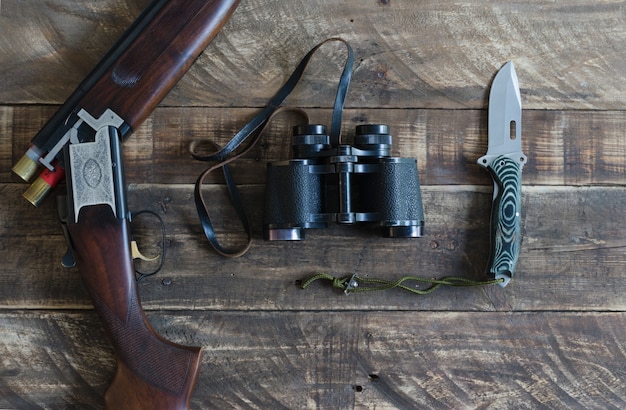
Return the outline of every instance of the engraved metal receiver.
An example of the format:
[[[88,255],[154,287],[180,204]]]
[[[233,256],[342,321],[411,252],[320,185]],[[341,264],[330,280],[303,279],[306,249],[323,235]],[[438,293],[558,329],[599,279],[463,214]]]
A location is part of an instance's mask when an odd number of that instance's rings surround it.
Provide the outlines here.
[[[63,230],[68,246],[68,250],[62,260],[62,265],[69,268],[75,266],[75,261],[70,237],[67,228],[67,223],[78,223],[82,209],[90,206],[105,205],[111,208],[113,214],[117,219],[131,221],[131,215],[128,209],[127,203],[121,140],[118,129],[111,123],[117,123],[116,116],[112,111],[107,113],[108,122],[101,119],[95,119],[82,110],[80,114],[94,128],[100,126],[96,131],[93,141],[80,142],[70,139],[70,143],[64,147],[65,153],[68,197],[61,196],[57,201],[58,208]],[[130,244],[132,258],[147,261],[156,261],[161,255],[152,258],[144,256],[139,250],[136,241],[132,240]]]
[[[85,142],[77,144],[69,144],[68,149],[67,161],[69,165],[67,170],[69,186],[68,190],[72,199],[72,210],[74,222],[78,222],[80,211],[83,207],[92,205],[105,204],[110,206],[114,214],[119,218],[126,214],[124,195],[123,174],[114,175],[114,171],[122,170],[120,144],[116,128],[112,127],[103,127],[97,131],[93,142]]]
[[[110,207],[115,218],[129,220],[126,198],[126,192],[120,139],[118,130],[111,122],[93,118],[82,109],[80,114],[92,128],[96,131],[93,140],[80,142],[71,135],[62,148],[65,160],[64,168],[66,174],[67,196],[58,196],[57,201],[57,206],[65,238],[68,246],[68,250],[62,260],[62,265],[68,268],[76,266],[72,242],[68,230],[68,224],[75,224],[79,222],[80,212],[82,208],[97,205],[105,205]],[[112,112],[107,114],[107,119],[115,119],[116,115]]]
[[[109,108],[98,118],[95,118],[84,109],[80,109],[77,113],[70,115],[62,128],[58,139],[52,137],[53,145],[43,149],[33,145],[12,170],[27,182],[36,171],[38,164],[45,166],[44,170],[24,194],[25,198],[35,206],[39,206],[50,192],[65,177],[64,164],[59,159],[65,147],[71,144],[78,144],[92,139],[94,134],[110,126],[119,129],[124,125],[124,120]]]

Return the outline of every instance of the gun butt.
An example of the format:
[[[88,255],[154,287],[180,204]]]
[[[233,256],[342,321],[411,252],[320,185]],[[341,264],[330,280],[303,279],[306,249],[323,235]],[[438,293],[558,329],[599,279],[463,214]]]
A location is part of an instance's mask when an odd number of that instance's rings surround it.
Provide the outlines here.
[[[162,337],[153,330],[142,308],[137,290],[131,252],[129,228],[127,220],[116,217],[109,205],[93,205],[82,208],[77,222],[69,220],[67,226],[77,265],[84,283],[116,352],[117,360],[116,376],[107,392],[107,409],[186,409],[196,382],[201,363],[201,348],[176,344]]]
[[[189,349],[189,356],[184,360],[189,361],[188,373],[184,375],[185,384],[177,391],[165,391],[147,383],[139,377],[122,361],[118,359],[115,376],[104,397],[106,409],[124,410],[153,409],[188,409],[193,391],[201,366],[202,352],[200,348],[180,346],[181,349]]]

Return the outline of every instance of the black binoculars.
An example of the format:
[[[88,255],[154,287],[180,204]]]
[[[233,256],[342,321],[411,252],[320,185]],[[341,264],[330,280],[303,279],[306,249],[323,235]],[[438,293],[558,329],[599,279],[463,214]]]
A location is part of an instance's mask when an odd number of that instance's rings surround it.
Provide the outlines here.
[[[269,163],[267,167],[264,219],[264,235],[267,240],[303,240],[305,229],[327,227],[330,222],[342,224],[369,224],[381,227],[383,236],[401,238],[419,237],[423,235],[424,219],[416,158],[390,157],[392,138],[386,124],[357,125],[354,145],[332,143],[324,125],[309,124],[294,127],[294,134],[292,138],[293,159]]]

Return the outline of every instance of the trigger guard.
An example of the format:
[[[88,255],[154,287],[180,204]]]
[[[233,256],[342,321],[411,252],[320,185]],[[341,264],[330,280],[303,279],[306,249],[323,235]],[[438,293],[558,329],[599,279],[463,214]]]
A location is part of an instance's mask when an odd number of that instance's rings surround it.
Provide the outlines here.
[[[158,219],[161,228],[162,238],[162,251],[160,256],[160,260],[158,267],[154,271],[146,273],[140,271],[135,268],[135,270],[137,277],[137,281],[139,281],[146,277],[154,275],[161,271],[164,265],[166,256],[166,235],[165,226],[163,220],[159,214],[153,211],[149,210],[143,210],[136,212],[130,213],[129,222],[132,223],[132,220],[137,216],[143,214],[148,214],[152,215]],[[136,241],[131,239],[131,243],[135,243],[134,247],[137,248]],[[139,259],[150,261],[150,258],[143,258],[139,257]],[[155,260],[159,259],[159,256],[158,256],[152,260]]]

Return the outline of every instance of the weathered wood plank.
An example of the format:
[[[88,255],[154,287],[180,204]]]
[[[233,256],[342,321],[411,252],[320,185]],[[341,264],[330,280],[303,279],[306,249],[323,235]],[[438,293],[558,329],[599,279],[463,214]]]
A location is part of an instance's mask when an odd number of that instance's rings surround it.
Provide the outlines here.
[[[0,107],[0,181],[7,181],[11,180],[10,171],[13,165],[13,156],[14,138],[13,140],[14,133],[12,129],[14,125],[12,108],[8,107]]]
[[[173,341],[207,347],[192,408],[517,408],[626,408],[625,363],[626,230],[615,216],[624,214],[626,155],[624,96],[626,89],[626,4],[609,0],[544,2],[468,1],[247,0],[162,105],[124,145],[131,209],[154,209],[166,220],[168,256],[164,272],[139,283],[143,305],[156,330]],[[113,353],[76,272],[59,266],[65,247],[52,199],[36,210],[19,197],[25,186],[9,171],[38,130],[149,1],[4,1],[0,2],[0,261],[0,408],[101,408],[101,397],[114,371]],[[394,155],[418,158],[426,215],[426,237],[415,240],[389,240],[367,230],[336,226],[308,233],[305,242],[271,243],[262,240],[261,217],[265,162],[289,157],[288,134],[296,118],[280,115],[259,145],[233,167],[254,227],[252,250],[242,258],[231,260],[217,256],[204,240],[192,202],[192,183],[205,165],[191,160],[186,148],[191,140],[205,137],[223,145],[276,91],[309,48],[329,36],[344,36],[355,49],[357,59],[344,117],[344,133],[349,137],[355,125],[370,122],[388,122],[394,135]],[[516,276],[507,288],[442,289],[422,298],[398,290],[346,296],[319,282],[302,291],[295,282],[320,270],[341,276],[351,273],[393,279],[409,273],[433,278],[451,274],[480,279],[487,258],[491,178],[474,163],[487,149],[487,93],[495,71],[507,60],[515,61],[523,99],[523,145],[529,161],[524,170],[522,250]],[[327,123],[343,56],[341,45],[323,47],[286,105],[308,107],[313,121]],[[205,189],[215,206],[214,218],[220,237],[233,244],[241,239],[216,175]],[[147,255],[160,252],[158,232],[145,218],[134,223],[134,232]]]
[[[623,408],[626,404],[623,341],[626,337],[626,316],[622,313],[569,313],[549,312],[514,314],[490,313],[408,312],[152,312],[149,318],[156,330],[177,342],[204,346],[205,351],[200,379],[192,401],[192,408],[441,408],[514,408],[523,405],[530,408]],[[47,312],[15,311],[0,313],[3,337],[0,341],[1,372],[0,383],[0,408],[101,408],[101,397],[115,369],[111,350],[94,312]]]
[[[626,51],[622,45],[626,39],[626,12],[622,3],[610,0],[594,1],[569,0],[551,4],[536,2],[513,3],[505,1],[430,1],[397,0],[386,2],[307,0],[285,2],[278,0],[250,0],[244,2],[207,51],[166,100],[166,105],[261,106],[273,94],[306,52],[323,39],[337,35],[349,40],[355,49],[357,60],[353,82],[347,104],[352,107],[445,108],[479,108],[485,105],[488,86],[497,69],[508,60],[515,59],[525,108],[621,109],[626,88]],[[3,0],[0,9],[0,64],[3,68],[3,80],[0,84],[0,104],[36,103],[59,104],[66,98],[146,4],[146,0],[127,1],[114,0],[91,2],[60,0],[43,3]],[[299,89],[291,99],[296,106],[330,106],[343,56],[340,48],[330,46],[313,64],[307,75],[312,87]]]
[[[542,310],[624,310],[626,229],[613,218],[620,213],[626,191],[622,188],[525,187],[523,191],[523,241],[517,277],[505,289],[494,287],[483,289],[441,289],[431,296],[419,297],[398,290],[344,297],[321,283],[304,291],[295,286],[296,281],[315,273],[326,272],[341,276],[355,272],[372,277],[395,279],[408,274],[432,277],[451,275],[480,278],[488,256],[488,231],[491,189],[462,186],[423,187],[426,227],[426,237],[414,240],[390,240],[363,228],[334,226],[323,230],[309,231],[306,240],[292,243],[263,241],[261,228],[262,190],[261,186],[243,186],[242,193],[254,229],[252,250],[244,257],[232,260],[220,257],[212,251],[202,233],[193,204],[191,186],[131,185],[129,192],[132,209],[154,209],[163,216],[168,230],[168,257],[164,272],[141,283],[142,298],[147,309],[305,309],[388,309],[509,311]],[[81,287],[77,273],[59,266],[65,247],[52,202],[34,210],[20,199],[16,184],[2,185],[2,245],[0,257],[5,263],[0,275],[0,305],[7,307],[42,308],[90,307],[90,303]],[[211,212],[218,234],[228,244],[242,240],[221,188],[214,187],[207,190],[207,198],[219,198]],[[155,227],[146,244],[151,255],[158,251],[159,232]],[[162,279],[171,279],[171,285],[165,286]]]
[[[626,173],[625,111],[542,111],[526,110],[523,114],[523,148],[529,159],[524,169],[523,183],[527,185],[623,185]],[[348,109],[344,114],[344,138],[350,143],[356,126],[365,123],[388,123],[394,139],[391,155],[417,158],[421,184],[426,185],[467,184],[478,185],[491,185],[491,177],[475,162],[487,149],[487,112],[483,110],[400,110]],[[192,159],[187,149],[192,140],[205,139],[222,146],[256,113],[257,109],[215,109],[186,107],[182,108],[159,108],[124,144],[127,181],[135,183],[192,184],[207,164]],[[276,117],[266,134],[252,151],[232,165],[236,180],[242,184],[264,183],[266,162],[290,158],[291,128],[304,120],[291,112]],[[54,111],[51,107],[5,107],[0,108],[7,134],[3,135],[3,160],[6,166],[0,174],[0,182],[16,182],[20,179],[10,174],[9,169],[25,152],[31,139]],[[312,122],[329,124],[331,113],[328,109],[308,109]],[[217,172],[206,180],[221,183],[221,174]]]

